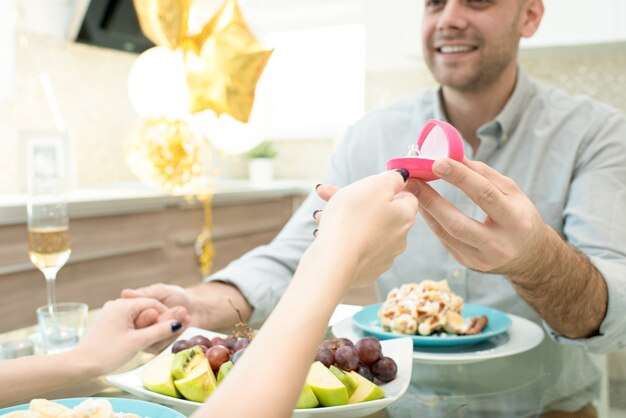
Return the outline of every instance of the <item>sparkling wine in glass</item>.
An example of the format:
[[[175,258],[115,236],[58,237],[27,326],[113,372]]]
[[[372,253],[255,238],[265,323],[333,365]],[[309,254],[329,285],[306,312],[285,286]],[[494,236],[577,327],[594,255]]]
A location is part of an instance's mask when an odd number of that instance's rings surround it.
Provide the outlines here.
[[[49,313],[54,317],[55,287],[57,273],[67,262],[71,253],[69,237],[69,221],[64,183],[62,178],[50,177],[39,178],[35,176],[32,180],[28,203],[28,236],[30,261],[44,274],[47,285],[47,300]]]

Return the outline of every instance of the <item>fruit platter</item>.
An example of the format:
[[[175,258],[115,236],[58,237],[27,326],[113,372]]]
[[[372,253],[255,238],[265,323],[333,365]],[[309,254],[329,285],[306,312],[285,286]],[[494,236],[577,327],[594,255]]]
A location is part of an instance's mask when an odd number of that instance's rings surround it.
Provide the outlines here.
[[[331,339],[323,341],[318,348],[316,358],[312,363],[293,416],[300,418],[319,416],[347,417],[368,415],[385,407],[399,398],[408,389],[412,365],[412,342],[409,338],[384,341],[370,337],[355,341],[345,339]],[[189,328],[172,344],[146,364],[132,371],[106,377],[110,383],[144,399],[175,407],[185,413],[191,413],[201,405],[237,365],[238,358],[243,355],[250,341],[247,337],[234,337],[197,328]]]

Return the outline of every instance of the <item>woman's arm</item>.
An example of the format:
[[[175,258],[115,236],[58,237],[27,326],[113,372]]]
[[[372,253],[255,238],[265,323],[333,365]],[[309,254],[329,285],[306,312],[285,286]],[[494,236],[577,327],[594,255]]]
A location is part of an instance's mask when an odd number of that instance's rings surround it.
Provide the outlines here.
[[[194,414],[193,418],[226,417],[278,418],[291,416],[317,348],[325,333],[330,316],[350,285],[365,285],[370,283],[391,266],[394,258],[405,249],[407,232],[414,223],[418,205],[415,196],[404,191],[403,177],[396,172],[387,172],[380,175],[369,177],[339,191],[330,200],[325,210],[316,239],[303,256],[293,279],[281,300],[236,366],[203,407]]]
[[[153,299],[141,298],[137,299],[120,299],[106,303],[94,321],[90,331],[75,349],[58,354],[22,357],[17,359],[0,361],[0,405],[29,397],[34,397],[51,390],[88,381],[119,368],[139,351],[160,340],[171,337],[174,333],[178,333],[188,321],[186,310],[179,308],[169,309]],[[137,329],[134,322],[141,312],[153,311],[147,315],[152,316],[157,322],[142,329]]]

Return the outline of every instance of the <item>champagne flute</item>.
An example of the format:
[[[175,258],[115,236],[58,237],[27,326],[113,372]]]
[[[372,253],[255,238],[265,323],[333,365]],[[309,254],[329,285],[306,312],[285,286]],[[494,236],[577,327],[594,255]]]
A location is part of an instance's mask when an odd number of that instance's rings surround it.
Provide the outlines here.
[[[31,262],[43,273],[46,280],[48,310],[52,318],[54,318],[54,308],[56,300],[55,289],[57,273],[67,262],[71,253],[69,238],[69,219],[63,178],[52,175],[42,176],[35,175],[31,180],[27,209],[28,213],[28,231],[29,253]]]

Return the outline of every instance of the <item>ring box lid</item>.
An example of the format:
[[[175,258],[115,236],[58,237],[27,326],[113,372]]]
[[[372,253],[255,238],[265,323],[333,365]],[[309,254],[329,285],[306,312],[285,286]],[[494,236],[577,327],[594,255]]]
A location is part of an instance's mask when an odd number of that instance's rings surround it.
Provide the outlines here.
[[[387,163],[387,169],[396,169],[403,168],[408,170],[410,177],[418,178],[424,181],[431,181],[440,178],[432,172],[432,164],[438,159],[447,157],[458,161],[462,161],[464,157],[464,147],[462,138],[458,131],[450,124],[442,120],[431,119],[423,127],[418,138],[417,147],[420,155],[396,158],[390,159]]]

